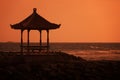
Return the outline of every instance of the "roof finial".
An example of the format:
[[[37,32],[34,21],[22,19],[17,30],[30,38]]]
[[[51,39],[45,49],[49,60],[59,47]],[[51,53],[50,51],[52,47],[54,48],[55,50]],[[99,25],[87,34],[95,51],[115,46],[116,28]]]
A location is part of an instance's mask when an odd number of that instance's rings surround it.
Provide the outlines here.
[[[33,8],[33,12],[36,12],[37,10],[37,8]]]

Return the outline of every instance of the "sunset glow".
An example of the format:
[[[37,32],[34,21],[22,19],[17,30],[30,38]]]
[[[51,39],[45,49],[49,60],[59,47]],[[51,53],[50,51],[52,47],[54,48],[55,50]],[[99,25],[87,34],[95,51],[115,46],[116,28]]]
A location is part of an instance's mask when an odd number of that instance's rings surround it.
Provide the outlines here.
[[[50,42],[120,42],[120,17],[120,1],[118,0],[1,0],[0,3],[0,16],[1,20],[0,25],[0,42],[6,42],[10,41],[15,42],[20,42],[20,30],[14,30],[10,28],[10,24],[14,24],[19,22],[23,20],[31,14],[32,14],[32,10],[33,8],[37,8],[37,13],[52,23],[61,24],[61,26],[59,29],[53,30],[50,31]],[[30,34],[30,41],[33,42],[38,42],[39,40],[39,32],[35,31],[31,31]],[[26,35],[27,37],[26,31],[24,31],[24,41],[26,42],[27,40]],[[45,40],[46,38],[46,36],[42,38]],[[44,33],[43,36],[46,35],[45,31]]]

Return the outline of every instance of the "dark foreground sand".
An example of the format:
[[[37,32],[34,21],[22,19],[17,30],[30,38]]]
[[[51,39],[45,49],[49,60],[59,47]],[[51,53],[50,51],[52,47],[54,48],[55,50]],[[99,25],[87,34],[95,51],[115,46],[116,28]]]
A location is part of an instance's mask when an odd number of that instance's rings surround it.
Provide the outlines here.
[[[38,55],[17,55],[5,54],[1,53],[0,58],[0,80],[120,80],[120,61],[87,61],[79,57],[72,56],[62,52],[58,52],[54,53],[49,53]]]

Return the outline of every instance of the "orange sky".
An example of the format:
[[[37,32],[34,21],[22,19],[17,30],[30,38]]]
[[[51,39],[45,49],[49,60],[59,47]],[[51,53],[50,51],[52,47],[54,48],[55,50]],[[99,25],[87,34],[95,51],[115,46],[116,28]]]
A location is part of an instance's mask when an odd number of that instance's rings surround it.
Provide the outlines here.
[[[20,31],[11,29],[9,25],[17,23],[21,21],[32,13],[32,9],[34,8],[38,8],[37,9],[38,14],[39,14],[48,20],[48,21],[59,24],[59,23],[63,25],[60,27],[62,28],[51,31],[50,32],[50,41],[53,42],[120,42],[120,0],[1,0],[0,3],[0,20],[1,18],[0,27],[0,42],[8,42],[6,41],[19,42],[20,40]],[[30,41],[33,42],[39,41],[39,32],[35,31],[31,31],[30,36]],[[26,41],[26,30],[24,33],[24,41]],[[45,30],[43,36],[44,41],[46,38],[45,34],[46,36]]]

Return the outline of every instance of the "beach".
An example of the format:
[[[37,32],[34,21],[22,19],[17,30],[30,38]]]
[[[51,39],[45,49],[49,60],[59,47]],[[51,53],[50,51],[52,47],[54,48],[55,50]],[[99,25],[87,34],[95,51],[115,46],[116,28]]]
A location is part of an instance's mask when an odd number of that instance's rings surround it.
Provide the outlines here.
[[[120,72],[120,61],[104,60],[98,60],[88,61],[80,57],[77,57],[73,55],[67,54],[69,53],[59,52],[50,52],[50,53],[35,55],[34,54],[30,55],[31,54],[23,55],[11,55],[11,53],[8,53],[4,55],[0,55],[0,80],[119,80],[120,78],[119,76]]]

